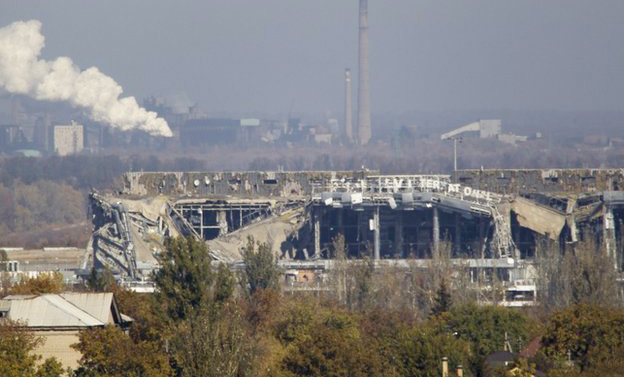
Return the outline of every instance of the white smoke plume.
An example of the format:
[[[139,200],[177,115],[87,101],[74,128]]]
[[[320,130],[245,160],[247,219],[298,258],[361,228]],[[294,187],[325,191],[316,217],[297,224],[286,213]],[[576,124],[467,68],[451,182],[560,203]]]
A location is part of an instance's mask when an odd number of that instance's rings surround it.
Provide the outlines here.
[[[41,22],[37,20],[18,21],[0,29],[0,87],[11,93],[27,95],[38,100],[65,101],[88,110],[93,120],[110,124],[112,127],[124,130],[140,129],[156,136],[171,137],[172,133],[166,121],[155,113],[140,107],[133,96],[120,98],[123,88],[111,78],[100,72],[95,66],[82,71],[67,57],[60,57],[52,61],[38,59],[46,39],[41,33]]]

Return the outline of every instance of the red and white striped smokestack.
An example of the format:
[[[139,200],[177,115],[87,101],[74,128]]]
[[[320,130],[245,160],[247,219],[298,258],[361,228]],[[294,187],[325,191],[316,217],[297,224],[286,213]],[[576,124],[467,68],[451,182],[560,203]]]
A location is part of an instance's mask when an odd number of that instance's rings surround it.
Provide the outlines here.
[[[369,92],[369,74],[368,51],[368,0],[359,0],[359,67],[358,106],[358,141],[360,145],[366,145],[370,141],[372,132],[371,127],[370,97]]]
[[[345,71],[345,116],[344,133],[347,142],[354,142],[353,133],[352,110],[352,94],[351,75],[351,71],[347,68]]]

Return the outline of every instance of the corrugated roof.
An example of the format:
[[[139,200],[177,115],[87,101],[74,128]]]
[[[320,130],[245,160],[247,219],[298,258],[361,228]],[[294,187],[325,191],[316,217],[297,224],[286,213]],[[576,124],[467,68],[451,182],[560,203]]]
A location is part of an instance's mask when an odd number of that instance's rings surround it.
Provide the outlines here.
[[[113,297],[113,293],[73,293],[63,293],[59,295],[63,298],[104,323],[109,321]]]
[[[9,304],[8,319],[22,321],[30,327],[84,327],[103,326],[109,323],[109,319],[113,297],[112,293],[65,293],[60,295],[54,294],[47,294],[35,297],[29,296],[9,296],[1,301]]]

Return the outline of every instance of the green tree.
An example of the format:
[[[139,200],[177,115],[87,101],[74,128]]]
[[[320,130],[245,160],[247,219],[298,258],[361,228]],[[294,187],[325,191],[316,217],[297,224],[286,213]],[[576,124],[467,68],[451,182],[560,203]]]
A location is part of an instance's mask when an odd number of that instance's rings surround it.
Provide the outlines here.
[[[242,311],[233,299],[235,280],[233,275],[226,265],[221,264],[216,272],[212,271],[211,260],[205,243],[189,237],[170,239],[166,242],[166,251],[158,257],[162,267],[153,277],[158,289],[153,304],[164,309],[161,325],[166,331],[163,337],[170,345],[170,353],[175,361],[176,374],[180,376],[243,376],[250,368],[248,364],[252,358],[250,350],[253,344],[247,336],[247,324],[242,318]],[[258,272],[260,282],[255,285],[261,285],[263,275]]]
[[[161,267],[154,275],[154,280],[157,286],[156,297],[168,319],[174,322],[178,322],[188,317],[191,313],[212,301],[212,292],[211,288],[214,278],[211,266],[211,261],[206,244],[191,237],[167,238],[165,245],[165,251],[158,256]]]
[[[420,326],[414,326],[399,332],[391,357],[400,375],[404,376],[427,377],[436,377],[440,375],[440,360],[444,357],[448,357],[450,367],[454,368],[459,364],[468,365],[472,355],[471,344],[466,340],[458,338],[449,332],[439,331],[436,324],[425,324]],[[467,370],[465,376],[470,375]]]
[[[115,286],[115,281],[112,273],[109,268],[98,270],[93,266],[86,283],[89,290],[96,292],[103,292],[112,291]]]
[[[446,279],[443,278],[440,283],[439,289],[438,289],[436,297],[434,299],[434,304],[432,308],[431,315],[436,316],[447,312],[451,309],[452,303],[452,299],[451,294],[447,286]]]
[[[510,309],[490,306],[479,306],[475,304],[468,304],[452,308],[439,322],[440,331],[453,334],[459,339],[470,342],[473,356],[471,361],[473,373],[479,374],[484,358],[488,355],[496,351],[504,350],[506,338],[513,346],[523,345],[530,337],[528,319],[521,313]]]
[[[217,270],[215,286],[215,293],[214,293],[216,301],[222,303],[228,300],[233,296],[235,288],[236,283],[236,279],[234,275],[230,269],[224,263],[220,263]]]
[[[247,246],[243,248],[242,252],[245,265],[244,272],[241,279],[241,283],[251,297],[259,290],[271,289],[277,291],[279,290],[279,282],[280,272],[277,266],[275,258],[269,244],[265,243],[255,243],[253,238],[249,236]]]

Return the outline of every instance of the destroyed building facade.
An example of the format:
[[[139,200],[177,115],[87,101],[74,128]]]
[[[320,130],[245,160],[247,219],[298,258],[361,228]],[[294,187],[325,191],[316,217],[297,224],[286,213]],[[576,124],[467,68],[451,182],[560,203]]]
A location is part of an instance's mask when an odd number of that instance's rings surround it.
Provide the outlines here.
[[[621,234],[624,218],[624,171],[617,169],[557,169],[553,170],[459,170],[450,175],[382,175],[374,171],[274,172],[135,172],[124,174],[124,191],[114,196],[93,193],[91,197],[94,231],[90,244],[96,266],[107,266],[120,275],[134,281],[147,280],[151,271],[158,267],[155,255],[162,250],[164,237],[180,235],[196,237],[207,241],[213,259],[235,266],[241,263],[240,249],[246,244],[248,237],[270,244],[279,262],[291,279],[320,279],[333,266],[335,254],[333,242],[338,235],[344,235],[347,259],[372,258],[377,265],[407,266],[415,264],[426,268],[430,260],[443,248],[447,250],[450,263],[469,269],[473,281],[496,275],[506,283],[510,305],[531,304],[535,297],[535,251],[539,241],[548,240],[558,244],[562,253],[585,237],[592,237],[599,250],[610,256],[614,269],[621,273],[623,263]],[[528,302],[514,303],[516,290],[523,299]]]

